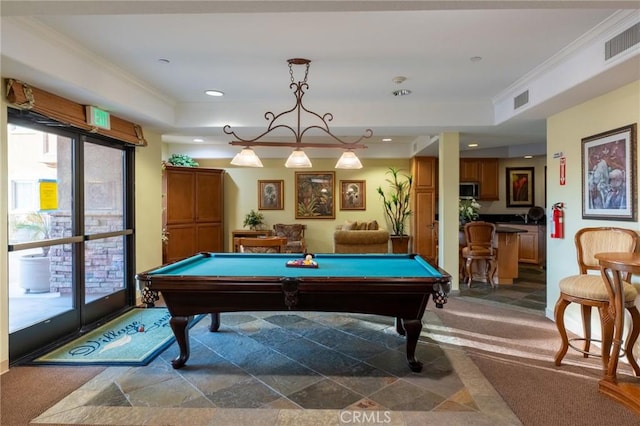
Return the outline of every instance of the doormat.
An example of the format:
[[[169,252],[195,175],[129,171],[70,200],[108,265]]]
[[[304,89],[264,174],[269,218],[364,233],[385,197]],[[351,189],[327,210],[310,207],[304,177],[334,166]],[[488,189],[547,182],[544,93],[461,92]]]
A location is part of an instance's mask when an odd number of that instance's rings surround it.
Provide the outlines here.
[[[171,316],[166,308],[135,308],[86,334],[44,355],[33,360],[32,364],[78,365],[145,366],[176,340],[169,323]],[[188,327],[192,327],[205,315],[198,315],[191,320]]]

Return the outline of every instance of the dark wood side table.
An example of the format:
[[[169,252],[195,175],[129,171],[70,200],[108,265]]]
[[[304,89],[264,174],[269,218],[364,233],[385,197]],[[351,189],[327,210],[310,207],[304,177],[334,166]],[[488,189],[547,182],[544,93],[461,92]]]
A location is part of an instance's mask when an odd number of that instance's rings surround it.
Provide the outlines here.
[[[599,253],[594,255],[599,261],[603,274],[606,278],[605,282],[610,286],[612,293],[611,307],[615,310],[614,331],[611,354],[605,375],[599,382],[599,391],[634,411],[640,415],[640,382],[621,381],[617,377],[618,356],[621,350],[625,311],[622,290],[622,278],[625,273],[640,274],[640,254],[634,253]]]

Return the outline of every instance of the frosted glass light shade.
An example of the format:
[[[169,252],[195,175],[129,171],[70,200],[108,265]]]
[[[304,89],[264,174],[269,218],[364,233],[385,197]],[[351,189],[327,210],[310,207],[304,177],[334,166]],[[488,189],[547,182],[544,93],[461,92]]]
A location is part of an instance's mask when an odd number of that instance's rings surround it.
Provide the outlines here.
[[[337,162],[335,166],[336,169],[359,169],[363,167],[359,159],[354,152],[350,151],[345,151],[342,155]]]
[[[303,150],[295,149],[288,158],[285,164],[285,167],[290,168],[311,168],[313,165]]]
[[[232,165],[250,167],[264,167],[261,161],[259,158],[251,148],[244,148],[232,159],[231,163]]]

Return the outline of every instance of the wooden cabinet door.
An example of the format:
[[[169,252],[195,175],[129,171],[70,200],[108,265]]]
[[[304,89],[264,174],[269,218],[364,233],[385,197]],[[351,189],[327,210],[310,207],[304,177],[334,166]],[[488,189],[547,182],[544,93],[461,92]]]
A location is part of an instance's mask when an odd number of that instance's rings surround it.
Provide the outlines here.
[[[498,181],[499,183],[498,163],[498,159],[481,159],[478,164],[479,182],[480,182],[479,189],[479,200],[498,200],[499,196]]]
[[[524,232],[519,234],[520,239],[519,250],[519,261],[523,263],[529,263],[538,264],[538,237],[537,230],[533,231]]]
[[[221,241],[223,241],[223,234],[222,225],[219,223],[205,223],[196,225],[196,252],[222,252],[223,249]]]
[[[414,219],[412,230],[413,236],[413,252],[417,253],[427,260],[433,262],[436,257],[436,245],[434,239],[434,233],[433,228],[435,220],[435,190],[427,190],[425,191],[416,191],[415,196]]]
[[[204,171],[198,171],[195,175],[195,195],[194,200],[196,213],[195,218],[197,222],[220,222],[222,219],[222,211],[223,207],[222,198],[222,179],[223,175],[220,171],[214,170],[206,170]]]
[[[460,159],[460,182],[479,182],[478,159]]]
[[[166,224],[173,224],[191,222],[195,219],[194,198],[195,198],[194,187],[195,189],[193,172],[170,169],[165,169],[165,175],[166,219]]]
[[[416,190],[429,189],[435,189],[437,186],[437,158],[433,157],[415,157],[413,162],[412,173],[414,177],[414,187]]]
[[[164,253],[163,263],[167,263],[182,259],[193,255],[197,253],[196,240],[197,231],[193,224],[181,224],[179,225],[167,225],[166,228],[169,240],[164,246],[163,255]]]

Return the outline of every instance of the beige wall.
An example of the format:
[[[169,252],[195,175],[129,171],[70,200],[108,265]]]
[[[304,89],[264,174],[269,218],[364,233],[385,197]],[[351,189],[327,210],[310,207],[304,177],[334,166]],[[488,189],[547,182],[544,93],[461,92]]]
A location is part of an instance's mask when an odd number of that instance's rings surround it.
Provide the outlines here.
[[[225,204],[224,208],[225,220],[225,247],[232,252],[230,237],[231,231],[235,229],[243,229],[244,216],[252,209],[258,211],[258,180],[284,180],[284,210],[261,210],[265,217],[266,226],[271,229],[274,223],[302,223],[307,225],[305,237],[309,252],[324,253],[333,251],[333,232],[337,224],[341,224],[348,220],[352,221],[376,219],[383,228],[390,229],[385,220],[381,202],[375,188],[382,186],[386,193],[388,185],[385,180],[388,176],[386,172],[390,166],[398,167],[405,173],[410,174],[410,159],[363,160],[363,168],[359,170],[340,170],[334,169],[336,158],[324,159],[313,158],[313,169],[297,169],[307,172],[335,172],[335,219],[295,219],[295,169],[284,168],[285,159],[263,159],[264,168],[245,168],[232,166],[229,159],[220,160],[196,159],[201,167],[207,167],[225,169],[227,173],[225,179]],[[339,195],[340,180],[366,180],[366,210],[340,210]]]
[[[507,208],[506,205],[507,198],[506,193],[506,168],[515,167],[534,167],[534,205],[546,208],[545,203],[545,168],[547,160],[546,156],[537,156],[530,159],[520,158],[499,159],[499,192],[500,200],[491,202],[482,200],[480,214],[520,214],[527,213],[530,208]]]
[[[135,198],[136,220],[136,271],[141,272],[153,268],[162,264],[162,171],[161,165],[162,149],[161,136],[145,130],[144,134],[149,146],[136,148],[136,157],[135,166],[136,170],[135,183],[136,189]]]
[[[566,203],[565,218],[565,239],[547,239],[547,304],[546,315],[553,319],[553,308],[559,295],[558,282],[561,278],[578,272],[573,237],[578,229],[589,226],[614,226],[639,230],[638,222],[582,220],[581,187],[581,139],[640,121],[640,80],[606,94],[566,110],[549,118],[547,124],[548,205],[561,201]],[[580,312],[574,304],[567,309],[566,318],[567,328],[577,332],[581,330]],[[566,158],[566,185],[559,186],[559,160],[552,157],[556,152],[563,152]],[[638,178],[638,150],[636,150],[636,168],[632,173]],[[592,329],[599,336],[599,325],[595,320]],[[640,306],[640,301],[636,300],[636,305]]]

